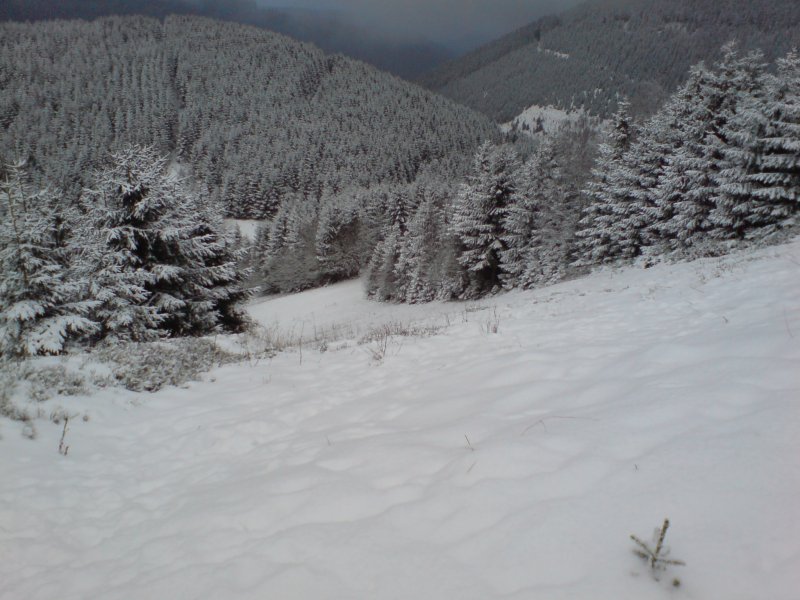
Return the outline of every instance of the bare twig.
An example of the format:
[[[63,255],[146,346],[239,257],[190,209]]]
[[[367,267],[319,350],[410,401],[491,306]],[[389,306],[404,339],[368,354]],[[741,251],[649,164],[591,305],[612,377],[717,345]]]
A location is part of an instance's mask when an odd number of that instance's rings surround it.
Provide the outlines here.
[[[64,421],[64,425],[60,441],[58,450],[61,455],[67,456],[69,451],[69,447],[65,443],[65,437],[68,430],[69,418],[68,416],[65,416]]]
[[[304,328],[305,322],[303,322],[301,327],[301,331],[299,339],[299,362],[300,366],[302,366],[303,360],[303,352],[302,354],[303,346],[303,338]]]
[[[523,436],[529,431],[540,424],[546,432],[548,430],[544,421],[551,419],[576,420],[597,421],[597,419],[588,417],[566,416],[559,416],[554,416],[544,417],[535,422],[527,427],[522,431],[520,435]]]

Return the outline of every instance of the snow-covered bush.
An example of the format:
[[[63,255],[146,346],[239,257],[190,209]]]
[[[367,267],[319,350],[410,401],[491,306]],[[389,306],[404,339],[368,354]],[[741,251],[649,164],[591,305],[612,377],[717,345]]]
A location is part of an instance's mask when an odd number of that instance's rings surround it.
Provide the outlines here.
[[[14,393],[19,383],[19,363],[9,361],[0,359],[0,416],[12,419],[12,420],[27,421],[31,419],[31,415],[26,411],[20,408],[13,400]]]
[[[39,401],[46,401],[55,396],[73,396],[89,392],[90,384],[86,376],[74,370],[69,369],[62,365],[37,366],[29,363],[24,370],[23,379],[29,383],[29,395],[32,400]]]
[[[402,337],[415,337],[419,338],[428,337],[438,334],[443,327],[431,324],[405,323],[398,321],[392,321],[372,328],[358,339],[358,344],[367,344],[372,342],[379,341],[387,337],[395,336]]]
[[[203,339],[180,339],[175,341],[144,343],[139,342],[113,343],[102,343],[92,352],[92,356],[103,363],[107,363],[112,370],[114,380],[128,390],[154,392],[166,386],[177,386],[192,380],[196,380],[204,373],[215,367],[234,362],[241,358],[224,351],[212,341]]]
[[[93,388],[105,386],[105,382],[93,373],[89,373],[70,368],[62,364],[42,364],[43,359],[36,358],[24,360],[0,360],[0,415],[17,421],[30,422],[36,419],[46,418],[48,414],[41,404],[59,396],[75,396],[89,393]],[[63,413],[63,409],[51,409],[50,416],[51,420],[56,420],[56,415]]]

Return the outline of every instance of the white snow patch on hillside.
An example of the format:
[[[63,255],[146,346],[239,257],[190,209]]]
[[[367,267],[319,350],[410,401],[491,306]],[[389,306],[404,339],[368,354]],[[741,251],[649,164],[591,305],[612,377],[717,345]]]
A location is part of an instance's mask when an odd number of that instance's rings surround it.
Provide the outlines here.
[[[533,137],[542,134],[551,135],[557,132],[564,126],[576,123],[587,117],[587,113],[582,109],[567,111],[550,106],[532,105],[511,121],[500,125],[502,131],[508,132],[515,128]]]
[[[223,222],[229,231],[234,231],[238,228],[243,238],[250,242],[255,241],[258,229],[263,223],[263,221],[256,220],[234,219],[227,219]]]
[[[435,337],[393,339],[381,363],[358,345],[323,353],[284,353],[267,362],[220,367],[203,382],[146,396],[112,390],[69,401],[93,419],[72,424],[67,458],[56,453],[62,429],[42,422],[37,440],[23,439],[17,423],[3,422],[0,443],[0,595],[3,600],[190,598],[362,599],[661,599],[796,600],[800,583],[800,285],[800,241],[752,254],[641,270],[609,271],[537,291],[498,296],[485,311],[452,304],[451,326]],[[353,283],[254,305],[253,313],[261,319],[339,321],[373,317]],[[645,538],[667,516],[672,522],[666,542],[686,567],[672,567],[658,583],[632,551],[631,533]],[[431,313],[441,307],[381,307],[401,320],[444,318]],[[486,322],[498,323],[497,333],[487,333]]]
[[[545,54],[564,60],[568,60],[571,56],[567,53],[562,52],[544,48],[540,44],[537,48],[537,52]]]

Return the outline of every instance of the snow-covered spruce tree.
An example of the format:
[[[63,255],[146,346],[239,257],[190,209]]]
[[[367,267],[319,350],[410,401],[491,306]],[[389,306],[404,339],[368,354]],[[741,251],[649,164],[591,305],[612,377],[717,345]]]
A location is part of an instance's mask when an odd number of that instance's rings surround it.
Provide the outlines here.
[[[754,120],[761,110],[757,106],[762,103],[765,90],[765,67],[761,53],[750,53],[742,57],[732,43],[723,48],[723,58],[716,66],[708,93],[710,100],[709,108],[711,115],[706,138],[707,156],[711,157],[711,177],[715,185],[713,199],[714,207],[708,215],[712,226],[711,235],[718,240],[731,240],[742,239],[745,235],[754,206],[754,200],[747,185],[742,186],[742,175],[752,167],[748,165],[756,148],[749,148],[755,141],[753,133],[758,127]]]
[[[538,215],[541,208],[540,197],[534,183],[540,176],[537,155],[535,155],[523,165],[516,177],[519,188],[514,201],[507,209],[503,223],[502,239],[504,246],[499,255],[502,272],[501,279],[505,288],[510,289],[519,286],[527,265],[527,253],[533,243],[532,239]]]
[[[446,211],[449,201],[447,184],[437,185],[430,184],[418,187],[419,204],[408,226],[407,232],[403,239],[394,271],[397,277],[403,280],[403,297],[397,299],[410,303],[427,302],[437,299],[449,300],[458,297],[464,289],[463,272],[457,261],[457,246],[456,241],[449,232],[449,216]]]
[[[501,277],[503,273],[500,256],[507,249],[503,238],[504,232],[503,227],[509,207],[516,202],[517,192],[516,175],[519,169],[519,158],[510,146],[496,146],[487,141],[477,151],[472,172],[462,185],[454,202],[452,230],[461,247],[459,262],[467,273],[469,284],[465,292],[466,297],[476,297],[498,290],[502,284]]]
[[[68,236],[71,223],[69,210],[61,206],[56,194],[46,191],[35,191],[24,181],[23,164],[8,166],[0,182],[0,355],[8,358],[61,353],[69,339],[93,333],[97,327],[87,316],[94,303],[82,299],[85,281],[69,273],[68,260],[71,255]]]
[[[696,247],[707,245],[708,232],[712,226],[707,217],[714,206],[713,199],[716,186],[712,178],[715,166],[712,148],[706,140],[711,131],[712,120],[711,104],[719,102],[709,92],[714,75],[702,63],[692,68],[687,82],[673,95],[662,110],[653,118],[660,123],[660,147],[666,160],[655,193],[657,215],[649,233],[656,241],[663,252],[678,252],[682,254],[701,251]]]
[[[240,307],[252,294],[244,285],[249,273],[240,266],[246,250],[236,244],[234,236],[224,231],[222,205],[210,202],[205,190],[186,190],[186,195],[177,195],[175,209],[175,235],[165,252],[180,269],[175,278],[166,278],[153,289],[153,301],[156,306],[174,307],[163,320],[160,327],[173,336],[200,335],[220,329],[226,331],[240,332],[246,324],[246,316]]]
[[[407,280],[407,273],[396,269],[397,264],[407,231],[407,227],[410,211],[409,200],[406,190],[402,189],[388,193],[387,220],[382,237],[374,249],[366,271],[366,291],[369,296],[381,301],[398,301],[404,299]]]
[[[169,167],[167,158],[160,155],[151,147],[131,146],[113,154],[110,166],[96,173],[93,186],[84,190],[82,202],[87,218],[83,237],[86,242],[81,266],[90,279],[90,296],[101,302],[93,315],[101,325],[100,337],[110,336],[138,341],[152,340],[159,337],[201,334],[220,329],[236,330],[243,325],[243,316],[236,308],[236,304],[248,296],[241,286],[244,274],[236,271],[236,256],[222,228],[221,213],[210,205],[202,191],[192,189]]]
[[[800,203],[800,57],[796,52],[792,52],[777,61],[777,73],[766,76],[763,89],[756,89],[741,99],[736,113],[723,130],[727,141],[723,151],[725,168],[720,174],[720,193],[719,208],[714,215],[719,220],[724,213],[728,227],[722,230],[725,235],[762,239],[774,234],[794,216]]]
[[[515,202],[509,206],[503,226],[505,247],[500,256],[503,272],[502,279],[507,288],[543,285],[560,279],[569,253],[568,240],[564,239],[565,195],[560,176],[560,169],[554,140],[546,139],[533,155],[522,167],[518,176],[518,191]]]
[[[755,207],[753,222],[756,226],[776,224],[780,225],[795,215],[800,208],[800,49],[795,49],[777,61],[777,75],[772,77],[768,83],[770,103],[768,114],[770,121],[768,135],[764,141],[765,151],[761,158],[760,173],[756,178],[761,188],[756,194],[759,204]]]
[[[430,284],[427,277],[426,268],[430,266],[431,258],[428,254],[441,239],[432,238],[435,234],[437,224],[442,222],[438,219],[443,215],[438,214],[433,203],[430,199],[422,202],[409,225],[408,232],[400,247],[394,271],[405,279],[402,300],[409,303],[428,302],[435,298],[436,291]]]
[[[664,167],[666,150],[662,142],[664,137],[665,125],[658,114],[650,119],[641,127],[637,138],[622,158],[616,176],[618,187],[612,191],[611,209],[613,218],[609,226],[609,233],[618,252],[617,258],[626,261],[630,261],[644,254],[650,254],[656,241],[652,234],[654,224],[662,217],[656,202],[656,189]]]
[[[400,285],[395,268],[399,256],[402,243],[402,235],[398,229],[392,228],[387,232],[382,240],[376,245],[366,269],[365,285],[368,297],[384,302],[401,300],[403,291]]]
[[[619,194],[624,191],[626,183],[622,178],[623,158],[630,148],[635,136],[635,128],[629,113],[629,103],[621,100],[617,111],[612,119],[612,125],[607,142],[600,145],[598,158],[585,192],[589,202],[579,223],[580,228],[577,233],[576,264],[580,266],[594,265],[613,261],[622,253],[614,234],[616,216],[613,207]]]
[[[96,172],[93,187],[83,191],[81,202],[87,217],[80,236],[84,244],[78,264],[79,273],[89,280],[89,296],[99,302],[92,315],[100,326],[99,339],[110,337],[138,341],[149,341],[161,337],[160,324],[164,317],[151,302],[150,288],[156,281],[150,249],[153,230],[167,209],[166,199],[156,196],[145,203],[145,194],[151,195],[150,189],[156,181],[159,169],[165,166],[164,160],[147,166],[133,147],[112,156],[113,164],[108,170]]]
[[[563,279],[567,274],[574,233],[574,226],[577,212],[568,200],[567,190],[561,178],[561,170],[557,162],[558,158],[553,151],[545,149],[540,159],[540,174],[546,178],[538,190],[547,190],[536,192],[541,206],[531,240],[531,244],[525,256],[525,267],[519,285],[524,288],[531,288],[555,283]]]
[[[323,196],[316,236],[316,256],[320,266],[320,275],[324,283],[331,283],[356,276],[361,266],[361,260],[359,244],[360,239],[361,217],[360,208],[353,197],[348,194],[331,197]]]
[[[263,254],[264,263],[259,266],[263,275],[262,288],[266,293],[281,293],[302,291],[320,283],[320,265],[316,253],[316,240],[318,215],[316,203],[306,202],[299,196],[295,195],[283,202],[276,215],[271,226],[266,250]]]

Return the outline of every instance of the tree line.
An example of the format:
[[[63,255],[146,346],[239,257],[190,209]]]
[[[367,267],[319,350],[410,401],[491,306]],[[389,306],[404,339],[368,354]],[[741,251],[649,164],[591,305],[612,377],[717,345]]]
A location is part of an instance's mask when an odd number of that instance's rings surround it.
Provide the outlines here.
[[[546,141],[524,162],[510,146],[487,143],[477,151],[472,172],[448,201],[430,199],[409,216],[398,203],[367,268],[369,293],[379,299],[414,301],[435,298],[472,298],[503,289],[536,287],[582,273],[594,266],[720,255],[744,244],[776,242],[797,231],[796,217],[800,201],[800,55],[792,50],[770,69],[759,52],[741,53],[733,43],[723,47],[721,59],[710,68],[701,63],[692,68],[687,80],[654,116],[639,124],[630,117],[627,102],[622,102],[583,189],[576,195],[574,177],[563,176],[576,154],[559,150],[552,140]]]

